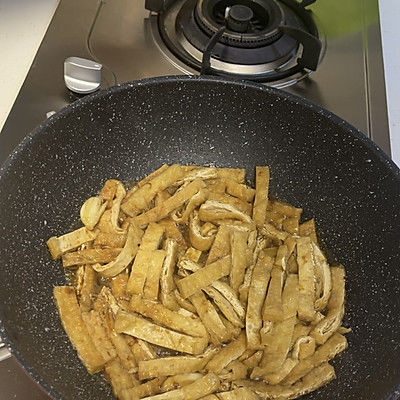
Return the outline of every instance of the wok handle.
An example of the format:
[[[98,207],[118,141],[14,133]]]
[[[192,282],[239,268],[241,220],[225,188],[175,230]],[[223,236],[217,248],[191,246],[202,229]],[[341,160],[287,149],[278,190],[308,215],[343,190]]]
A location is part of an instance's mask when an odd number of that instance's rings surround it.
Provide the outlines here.
[[[0,336],[0,362],[11,357],[12,354],[11,353],[2,340]]]

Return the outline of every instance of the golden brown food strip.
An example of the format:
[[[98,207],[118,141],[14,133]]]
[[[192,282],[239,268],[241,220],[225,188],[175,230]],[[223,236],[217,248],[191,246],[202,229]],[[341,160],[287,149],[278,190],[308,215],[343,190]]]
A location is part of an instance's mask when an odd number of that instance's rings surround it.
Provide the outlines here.
[[[119,398],[122,394],[123,390],[135,387],[139,385],[139,383],[134,376],[134,374],[129,372],[124,369],[118,358],[117,358],[105,364],[105,371],[110,382],[113,390],[114,395]]]
[[[171,310],[159,303],[151,300],[148,300],[137,295],[132,295],[129,305],[131,310],[152,319],[154,322],[172,329],[178,331],[197,337],[204,337],[208,335],[205,328],[201,321],[196,316],[186,316]]]
[[[177,191],[173,196],[168,199],[162,204],[151,209],[138,216],[133,218],[138,226],[145,225],[151,222],[155,222],[167,217],[169,213],[182,205],[194,195],[201,189],[205,187],[205,183],[201,179],[196,179],[188,185],[180,190]]]
[[[302,209],[294,207],[292,205],[274,200],[272,203],[272,210],[288,217],[293,217],[300,218],[302,211]]]
[[[165,228],[165,234],[167,238],[169,238],[174,239],[177,243],[180,249],[185,250],[186,250],[187,246],[187,245],[186,241],[181,232],[177,226],[175,222],[169,219],[163,219],[157,223]]]
[[[130,224],[128,228],[127,239],[123,249],[116,258],[116,259],[107,264],[103,265],[96,264],[93,268],[98,272],[104,277],[113,277],[117,275],[125,269],[130,263],[137,253],[139,244],[143,235],[143,231],[133,224]]]
[[[297,365],[283,381],[284,384],[292,384],[296,382],[310,372],[316,367],[322,364],[331,360],[338,354],[347,348],[347,341],[345,337],[338,333],[335,333],[328,341],[319,347],[317,349],[314,354],[307,358],[300,361]]]
[[[345,287],[345,270],[341,265],[330,269],[332,280],[332,291],[328,302],[326,315],[311,331],[310,335],[316,340],[317,344],[323,344],[329,339],[340,326],[344,313]]]
[[[173,357],[167,357],[159,358],[151,360],[143,361],[139,362],[139,379],[142,380],[156,377],[161,376],[168,376],[186,373],[190,373],[195,372],[201,369],[204,363],[203,359],[199,357],[179,356]]]
[[[265,302],[263,312],[263,320],[277,322],[282,321],[283,317],[282,298],[282,292],[284,272],[278,267],[274,267],[271,271],[271,277]]]
[[[157,358],[157,357],[156,353],[151,344],[145,341],[139,339],[133,344],[132,349],[135,359],[137,362],[149,360]],[[131,338],[134,340],[136,339]]]
[[[230,236],[231,252],[231,257],[232,267],[230,273],[230,284],[233,289],[238,292],[240,286],[243,282],[244,277],[247,264],[247,256],[246,252],[247,248],[247,241],[249,234],[249,232],[233,229]]]
[[[253,219],[256,224],[259,229],[264,225],[266,217],[266,212],[268,204],[268,198],[269,184],[270,174],[269,167],[256,166],[256,173],[255,177],[256,185],[256,191],[254,200],[253,211]]]
[[[105,362],[103,358],[96,348],[90,337],[84,322],[82,319],[74,288],[67,286],[59,286],[54,288],[53,292],[63,326],[72,344],[77,351],[78,355],[90,374],[96,373],[102,369]]]
[[[158,249],[160,245],[164,235],[165,229],[161,224],[155,223],[150,223],[147,227],[142,238],[140,245],[140,251],[150,250],[154,250]]]
[[[219,281],[215,281],[212,285],[213,289],[214,288],[222,294],[232,306],[234,310],[240,319],[244,321],[246,312],[245,309],[240,301],[237,296],[237,295],[233,289],[226,283],[220,280]]]
[[[101,317],[97,311],[93,310],[87,313],[82,313],[82,318],[85,323],[87,330],[88,331],[92,341],[100,354],[102,355],[103,359],[107,362],[115,358],[117,355],[115,348],[106,330]]]
[[[118,256],[122,249],[120,248],[107,248],[103,249],[96,248],[92,249],[86,249],[64,254],[62,257],[62,262],[64,267],[68,267],[86,264],[107,263],[111,262],[113,260]]]
[[[288,238],[289,234],[286,232],[281,231],[273,226],[273,225],[269,223],[265,223],[262,229],[261,228],[261,233],[266,236],[269,237],[280,240],[284,241]]]
[[[154,379],[153,379],[141,384],[138,386],[129,389],[125,389],[121,391],[121,400],[135,400],[145,398],[147,396],[152,396],[157,394],[161,392],[161,386],[166,378],[164,377],[159,377]]]
[[[140,188],[141,187],[148,183],[165,171],[170,167],[168,164],[163,164],[162,166],[157,169],[153,171],[138,182],[136,186]]]
[[[181,208],[177,209],[171,213],[170,218],[181,225],[185,225],[187,223],[192,212],[208,199],[209,192],[207,188],[202,188],[185,203]]]
[[[238,183],[233,180],[229,179],[225,179],[226,187],[226,192],[231,195],[236,197],[242,199],[243,201],[250,202],[252,201],[255,195],[256,190],[244,184],[242,184]]]
[[[310,336],[303,336],[299,338],[298,338],[293,347],[292,354],[293,357],[301,360],[310,357],[315,351],[316,346],[314,338]]]
[[[251,224],[253,222],[249,216],[230,204],[225,203],[213,200],[208,200],[202,204],[199,210],[199,216],[200,220],[207,222],[217,222],[226,219],[230,220],[230,219],[242,221],[242,222]]]
[[[234,308],[232,304],[217,290],[213,287],[209,286],[209,287],[203,289],[206,294],[211,298],[224,316],[234,325],[243,329],[244,325],[243,320],[239,317]]]
[[[311,371],[305,376],[302,381],[292,386],[284,385],[270,385],[264,382],[260,381],[243,380],[234,382],[234,387],[246,387],[252,389],[262,400],[286,400],[293,399],[313,391],[326,384],[330,381],[335,378],[334,368],[327,363],[324,363]]]
[[[217,174],[219,178],[227,178],[237,182],[238,183],[244,183],[246,170],[243,168],[217,168]]]
[[[201,251],[205,251],[209,249],[212,245],[215,238],[215,235],[217,231],[216,228],[210,229],[207,233],[203,234],[202,229],[201,223],[198,217],[198,213],[195,209],[190,217],[189,222],[189,239],[192,246]]]
[[[129,276],[127,273],[122,273],[118,275],[112,280],[111,288],[112,292],[112,293],[115,298],[125,297],[126,295],[126,289]]]
[[[179,389],[178,389],[154,396],[147,397],[143,400],[196,400],[209,394],[214,393],[218,389],[220,385],[220,380],[214,373],[210,373],[192,383]]]
[[[165,259],[166,253],[164,250],[155,250],[153,253],[153,258],[148,270],[147,276],[144,287],[143,292],[143,296],[149,299],[157,300],[159,295],[160,279],[162,271],[163,264]]]
[[[122,248],[125,244],[127,235],[126,234],[126,233],[121,234],[115,233],[110,233],[99,231],[93,243],[95,247],[98,246],[105,246],[113,248]]]
[[[207,330],[210,335],[211,342],[217,345],[229,339],[230,335],[230,332],[227,332],[226,328],[220,317],[214,307],[207,299],[202,291],[198,291],[190,297],[190,300],[194,306],[199,316]]]
[[[310,321],[314,320],[315,314],[314,304],[315,302],[315,286],[314,265],[312,255],[311,241],[309,237],[300,237],[297,241],[297,260],[299,271],[298,270],[299,280],[299,297],[298,314],[300,319],[306,321]]]
[[[166,255],[163,264],[160,279],[160,300],[163,305],[168,308],[175,311],[179,309],[179,306],[176,300],[174,293],[176,286],[173,277],[175,267],[177,258],[177,253],[178,247],[177,242],[173,239],[168,238],[165,243],[165,249]]]
[[[83,279],[82,285],[78,294],[79,300],[79,304],[82,311],[88,311],[91,309],[92,301],[92,297],[96,291],[97,286],[96,283],[96,273],[90,265],[84,266]]]
[[[143,294],[146,282],[148,275],[152,273],[153,270],[159,271],[162,266],[165,256],[165,250],[139,250],[134,260],[132,267],[131,273],[128,281],[127,288],[127,292],[130,294]]]
[[[82,206],[80,210],[80,218],[82,222],[89,230],[93,230],[107,206],[107,202],[104,202],[102,198],[95,196],[97,197],[92,197],[86,200]]]
[[[214,241],[210,249],[207,260],[207,264],[213,263],[215,261],[225,256],[227,256],[230,252],[230,244],[229,240],[230,234],[230,228],[222,224],[219,228]]]
[[[280,378],[279,370],[284,362],[290,349],[291,341],[296,320],[296,316],[298,301],[298,279],[297,275],[288,275],[282,295],[283,317],[283,321],[274,325],[272,334],[269,339],[265,344],[266,345],[262,362],[262,368],[254,370],[252,377],[265,377],[271,383],[274,377],[277,384],[289,372],[298,361],[289,361],[287,367],[289,371]],[[277,376],[273,375],[278,372]]]
[[[317,238],[315,224],[315,219],[311,219],[299,225],[299,235],[302,236],[306,236],[310,237],[312,241],[316,244],[318,244],[318,240]]]
[[[229,274],[231,265],[229,255],[223,258],[214,262],[203,267],[199,270],[178,281],[177,286],[184,299],[187,298],[199,290],[208,286],[217,280]]]
[[[261,349],[260,329],[262,328],[262,308],[265,301],[266,294],[274,259],[265,255],[266,254],[261,250],[257,262],[253,271],[251,282],[248,295],[246,322],[246,332],[248,349]]]
[[[166,379],[161,387],[162,392],[164,392],[176,389],[187,385],[190,384],[203,377],[203,374],[199,373],[186,373],[182,374],[178,374],[173,376],[171,376]]]
[[[252,214],[251,213],[252,208],[251,204],[243,200],[236,197],[231,196],[225,193],[213,192],[212,192],[210,188],[210,192],[208,198],[208,199],[232,205],[240,211],[248,215]]]
[[[164,202],[166,200],[171,197],[171,195],[167,190],[163,190],[163,191],[158,192],[155,197],[155,204],[153,205],[157,206]]]
[[[287,217],[289,218],[285,218],[282,222],[282,229],[287,232],[293,235],[297,235],[298,234],[299,222],[299,218],[295,217]]]
[[[53,259],[57,259],[61,257],[65,252],[72,250],[78,247],[84,243],[94,240],[96,236],[96,234],[85,227],[83,227],[68,233],[59,237],[52,237],[47,241],[47,245]]]
[[[221,392],[217,394],[218,398],[221,400],[244,400],[242,399],[251,400],[259,400],[259,398],[251,389],[245,388],[240,388],[227,392]]]
[[[318,311],[324,310],[328,303],[329,299],[331,295],[332,284],[330,267],[324,255],[318,246],[313,242],[311,242],[314,262],[316,279],[318,284],[321,288],[320,293],[317,297],[315,304],[315,309]]]
[[[199,354],[203,352],[207,344],[207,338],[193,337],[173,331],[169,329],[159,326],[134,314],[125,312],[121,310],[116,314],[115,325],[115,330],[119,333],[124,333],[163,347],[191,354]]]
[[[180,165],[174,164],[169,167],[162,172],[154,176],[154,174],[152,179],[141,186],[130,195],[121,207],[124,212],[130,216],[134,216],[148,207],[150,202],[158,192],[163,190],[174,183],[184,175],[184,171]]]
[[[211,371],[217,374],[221,372],[229,363],[235,360],[241,356],[246,349],[246,337],[243,332],[238,339],[234,340],[229,343],[218,352],[208,363],[205,367],[206,370]]]
[[[108,179],[105,183],[99,194],[100,197],[107,201],[112,201],[116,193],[119,181],[112,179]]]

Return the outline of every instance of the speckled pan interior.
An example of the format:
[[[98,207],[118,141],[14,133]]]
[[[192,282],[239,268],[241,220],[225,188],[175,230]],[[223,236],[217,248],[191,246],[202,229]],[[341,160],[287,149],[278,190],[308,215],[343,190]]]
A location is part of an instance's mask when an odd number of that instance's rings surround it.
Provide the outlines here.
[[[338,379],[306,398],[313,399],[396,399],[400,376],[400,174],[394,164],[361,133],[330,113],[300,99],[270,88],[213,78],[174,78],[153,79],[126,84],[88,97],[71,105],[39,127],[20,145],[3,167],[0,177],[0,296],[2,332],[16,356],[34,378],[56,399],[112,399],[111,389],[101,376],[89,376],[72,349],[60,323],[52,298],[52,287],[66,283],[61,263],[50,260],[45,244],[46,238],[68,232],[76,223],[80,205],[86,198],[96,193],[108,177],[130,182],[147,174],[164,163],[174,163],[246,167],[251,182],[255,165],[269,165],[272,171],[271,196],[304,208],[304,218],[315,216],[319,235],[333,257],[347,268],[347,303],[346,324],[354,330],[348,335],[349,349],[334,361]]]

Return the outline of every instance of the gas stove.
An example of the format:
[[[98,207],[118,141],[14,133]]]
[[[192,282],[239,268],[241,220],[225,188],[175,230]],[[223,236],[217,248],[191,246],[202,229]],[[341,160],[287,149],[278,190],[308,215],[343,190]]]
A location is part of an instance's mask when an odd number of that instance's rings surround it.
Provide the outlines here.
[[[156,76],[187,74],[213,74],[254,81],[279,88],[307,99],[335,113],[362,131],[390,155],[390,148],[379,19],[378,0],[300,0],[111,0],[61,0],[59,5],[10,114],[0,135],[0,158],[1,164],[23,137],[50,114],[60,109],[83,96],[67,89],[63,71],[64,61],[69,57],[79,57],[93,61],[97,67],[101,64],[102,72],[99,87],[104,88],[132,80]],[[14,359],[10,358],[0,364],[0,385],[3,399],[19,398],[48,399],[24,373]]]

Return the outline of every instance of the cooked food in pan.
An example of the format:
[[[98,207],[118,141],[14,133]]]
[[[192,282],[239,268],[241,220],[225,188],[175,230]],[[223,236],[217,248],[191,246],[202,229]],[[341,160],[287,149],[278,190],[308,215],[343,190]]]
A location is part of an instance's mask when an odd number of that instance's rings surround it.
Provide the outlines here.
[[[207,399],[292,399],[315,390],[335,378],[335,371],[329,362],[348,346],[344,334],[349,330],[342,326],[345,298],[345,271],[341,265],[330,265],[319,245],[313,220],[301,222],[302,209],[268,198],[270,172],[268,167],[256,167],[255,189],[245,184],[245,169],[175,165],[162,166],[128,190],[117,180],[108,180],[97,195],[86,200],[79,212],[83,227],[58,237],[51,237],[47,243],[53,259],[61,259],[63,267],[77,272],[70,286],[54,287],[54,296],[63,326],[80,359],[91,374],[103,371],[112,386],[115,396],[122,400]]]

